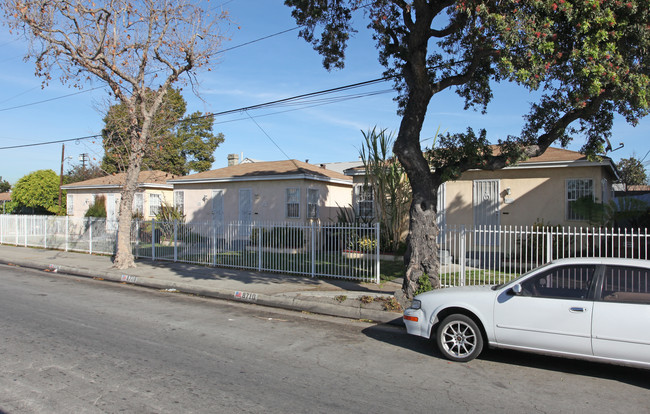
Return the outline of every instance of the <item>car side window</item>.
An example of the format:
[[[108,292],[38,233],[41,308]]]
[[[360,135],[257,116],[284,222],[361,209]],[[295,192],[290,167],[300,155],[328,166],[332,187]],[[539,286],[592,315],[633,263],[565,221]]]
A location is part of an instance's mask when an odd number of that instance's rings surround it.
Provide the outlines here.
[[[569,265],[565,266],[554,267],[547,269],[541,273],[530,278],[521,283],[523,296],[527,296],[549,298],[572,299],[587,299],[589,295],[589,290],[594,279],[596,265]]]
[[[627,266],[608,266],[605,271],[601,299],[606,302],[650,304],[650,270],[642,268]]]

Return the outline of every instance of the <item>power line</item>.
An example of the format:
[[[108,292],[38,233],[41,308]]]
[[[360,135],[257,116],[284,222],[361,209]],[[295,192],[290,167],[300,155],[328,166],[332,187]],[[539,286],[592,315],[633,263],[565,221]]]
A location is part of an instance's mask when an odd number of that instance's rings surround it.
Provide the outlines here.
[[[100,86],[102,87],[97,87],[61,96],[40,101],[30,103],[6,108],[0,109],[0,112],[8,111],[11,110],[39,104],[49,102],[56,100],[65,98],[89,92],[95,90],[104,88],[104,86]]]
[[[0,112],[2,112],[21,108],[40,104],[50,102],[55,100],[62,99],[69,97],[93,91],[99,89],[106,87],[104,86],[87,89],[75,93],[64,95],[57,97],[16,106],[5,108],[0,109]],[[264,40],[277,36],[299,29],[299,26],[278,32],[256,39],[228,48],[222,50],[217,53],[219,54],[224,53],[239,48]],[[230,2],[226,2],[222,4],[226,4]]]
[[[182,122],[237,113],[266,108],[285,103],[289,103],[302,99],[310,97],[319,96],[332,93],[361,87],[388,80],[388,78],[378,78],[376,79],[324,90],[303,94],[255,105],[205,115],[186,119],[179,120],[176,122]],[[99,133],[94,135],[35,143],[1,147],[0,150],[23,148],[83,140],[102,137]],[[375,95],[381,93],[385,93],[388,91],[374,91],[369,93],[353,95],[346,97],[332,98],[324,103],[332,103],[355,98]]]
[[[73,141],[82,140],[101,137],[101,135],[92,135],[88,136],[73,138],[59,140],[28,144],[19,145],[3,147],[0,147],[0,150],[11,149],[31,147],[38,146],[53,144],[69,142]]]

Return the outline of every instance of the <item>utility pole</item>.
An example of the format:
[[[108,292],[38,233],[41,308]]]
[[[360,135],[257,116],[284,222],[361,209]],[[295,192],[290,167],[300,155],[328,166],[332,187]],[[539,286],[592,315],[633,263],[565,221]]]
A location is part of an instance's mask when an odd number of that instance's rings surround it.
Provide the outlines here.
[[[58,200],[59,214],[61,214],[62,210],[62,191],[61,186],[62,188],[63,181],[64,157],[64,150],[65,146],[63,143],[62,146],[61,160],[60,173],[60,179],[58,196]]]
[[[86,164],[89,160],[89,154],[85,153],[81,153],[83,154],[80,154],[78,159],[82,162],[82,173],[84,176],[85,179],[85,172]]]

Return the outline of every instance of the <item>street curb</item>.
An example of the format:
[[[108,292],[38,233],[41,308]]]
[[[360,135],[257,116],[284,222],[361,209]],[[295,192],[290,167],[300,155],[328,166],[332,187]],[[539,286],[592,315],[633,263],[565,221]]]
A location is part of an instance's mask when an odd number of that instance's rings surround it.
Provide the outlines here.
[[[239,291],[198,288],[187,283],[172,282],[150,278],[133,276],[126,274],[119,276],[112,272],[87,269],[63,265],[41,264],[19,261],[9,261],[0,258],[0,263],[38,270],[64,274],[119,283],[125,283],[143,287],[161,290],[168,289],[175,289],[182,293],[191,294],[236,302],[250,303],[265,306],[326,315],[351,319],[368,320],[375,322],[397,325],[403,325],[402,317],[399,313],[369,309],[360,307],[340,306],[331,304],[314,302],[301,299]]]

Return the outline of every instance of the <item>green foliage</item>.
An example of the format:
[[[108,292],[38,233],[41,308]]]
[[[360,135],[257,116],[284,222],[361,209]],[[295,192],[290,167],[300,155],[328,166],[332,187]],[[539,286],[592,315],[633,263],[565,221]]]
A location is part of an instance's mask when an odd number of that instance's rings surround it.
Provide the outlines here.
[[[174,235],[174,226],[183,225],[185,222],[185,214],[177,208],[166,203],[162,203],[160,209],[155,218],[158,233],[161,238],[165,240],[171,240]],[[185,232],[181,232],[182,235]]]
[[[414,259],[422,256],[417,252],[435,248],[435,224],[430,210],[435,212],[436,190],[440,184],[470,169],[498,169],[532,156],[538,156],[554,143],[566,146],[575,136],[586,140],[582,151],[592,158],[604,154],[616,113],[633,125],[650,112],[650,73],[647,69],[650,56],[650,8],[647,0],[613,1],[492,0],[424,1],[391,0],[364,2],[356,0],[325,1],[319,0],[284,0],[301,29],[299,34],[323,56],[323,64],[328,70],[343,67],[347,42],[361,16],[366,18],[376,43],[380,62],[386,69],[383,75],[393,79],[402,120],[394,149],[408,175],[414,198],[423,209],[412,208],[411,223],[419,223],[419,230],[410,229],[408,251],[414,252],[408,268],[426,272],[435,278],[436,263]],[[537,90],[538,101],[532,103],[519,135],[506,137],[498,142],[498,149],[490,149],[487,131],[448,134],[427,156],[433,165],[427,165],[420,143],[423,124],[432,98],[442,91],[453,90],[463,99],[466,109],[478,109],[485,112],[493,96],[492,83],[505,81],[519,85],[524,93]],[[405,279],[405,287],[409,296],[418,281]]]
[[[415,291],[415,295],[416,295],[433,290],[433,286],[429,277],[427,274],[424,274],[419,277],[417,290]]]
[[[348,205],[348,207],[342,207],[337,205],[337,223],[341,224],[345,224],[358,225],[363,224],[367,225],[372,223],[373,219],[374,218],[370,217],[360,216],[356,210],[352,205]]]
[[[603,204],[595,201],[590,195],[578,198],[577,200],[571,202],[571,207],[574,212],[591,226],[600,225],[606,223],[605,209]]]
[[[85,214],[85,217],[107,218],[106,205],[106,198],[101,195],[96,197],[94,202],[88,209]]]
[[[645,185],[649,181],[644,167],[641,161],[633,157],[625,159],[621,159],[616,165],[618,170],[621,183],[625,184],[625,188],[631,185]]]
[[[0,177],[0,193],[8,192],[11,190],[11,186],[9,182],[7,180],[3,180],[1,175]]]
[[[185,175],[192,171],[200,172],[209,170],[214,162],[213,152],[224,140],[223,134],[214,134],[212,130],[214,118],[196,112],[184,118],[186,103],[179,90],[169,88],[162,105],[152,121],[151,137],[142,162],[143,168],[160,170],[179,175]],[[126,105],[122,103],[111,107],[104,119],[105,126],[102,132],[105,155],[102,164],[102,169],[109,173],[125,171],[129,158],[129,139],[130,123]],[[148,98],[153,99],[154,95],[150,93]]]
[[[14,187],[12,194],[12,201],[18,204],[15,211],[26,213],[30,212],[36,214],[55,214],[59,213],[58,201],[59,185],[59,176],[52,170],[38,170],[20,178]],[[62,198],[62,202],[65,202],[65,193]],[[65,211],[65,205],[62,205],[62,211]]]
[[[411,200],[411,193],[409,183],[404,170],[397,160],[392,151],[394,142],[393,135],[385,129],[379,130],[375,126],[373,129],[363,133],[364,139],[360,153],[365,169],[365,185],[369,185],[373,190],[375,210],[379,217],[382,245],[385,251],[397,252],[407,222],[405,220]]]
[[[351,233],[349,237],[347,244],[348,249],[355,251],[367,253],[374,253],[376,250],[377,241],[375,239],[368,237],[361,237],[355,233]]]

